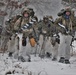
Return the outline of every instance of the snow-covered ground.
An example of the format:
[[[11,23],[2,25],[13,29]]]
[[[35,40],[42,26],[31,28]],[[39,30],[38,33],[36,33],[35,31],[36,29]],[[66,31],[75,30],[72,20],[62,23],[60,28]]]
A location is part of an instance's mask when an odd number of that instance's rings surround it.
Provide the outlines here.
[[[36,55],[31,55],[31,62],[24,62],[18,61],[17,57],[16,59],[13,57],[8,57],[8,52],[4,53],[5,54],[1,53],[0,54],[0,75],[6,75],[4,74],[9,75],[75,75],[76,73],[76,41],[74,41],[73,44],[73,46],[75,46],[73,49],[73,56],[71,56],[70,60],[70,64],[59,63],[57,59],[57,61],[52,61],[52,58],[48,58],[46,57],[42,59],[37,55],[35,56]],[[20,43],[20,49],[21,51],[19,51],[19,54],[20,56],[22,51],[23,56],[25,57],[26,56],[26,52],[30,52],[31,51],[31,47],[28,41],[28,38],[27,41],[28,42],[25,48],[24,49],[21,45],[21,40]],[[7,72],[11,72],[13,74],[6,74]],[[46,49],[48,49],[49,44],[47,44]],[[20,39],[21,38],[21,34],[19,34]]]
[[[7,74],[10,75],[76,75],[76,53],[75,55],[76,49],[76,41],[74,41],[73,44],[75,47],[73,49],[73,55],[70,59],[71,64],[64,64],[60,63],[57,61],[52,61],[51,58],[46,58],[46,57],[43,59],[39,58],[41,57],[36,56],[36,57],[33,55],[31,55],[31,61],[33,62],[25,62],[17,61],[19,60],[12,58],[14,57],[8,57],[8,52],[4,53],[5,54],[0,53],[0,75],[5,75],[7,71],[8,72],[10,71],[13,73],[11,74]],[[28,7],[30,7],[34,8],[34,9],[36,13],[35,15],[37,15],[39,19],[43,17],[45,15],[52,15],[54,18],[54,20],[57,16],[57,14],[61,9],[62,8],[64,7],[61,5],[61,0],[30,0],[31,2]],[[31,48],[29,44],[29,42],[26,48],[27,52],[29,50],[30,52],[30,48]],[[47,44],[50,51],[50,43],[48,42]],[[21,41],[20,44],[20,50],[22,49],[21,45]],[[19,11],[14,12],[17,13],[19,13]],[[24,50],[23,53],[25,54]],[[7,17],[6,18],[7,20]]]
[[[63,64],[56,61],[52,61],[51,58],[46,58],[42,59],[37,56],[36,57],[32,55],[31,56],[31,61],[33,62],[20,62],[15,59],[11,58],[6,55],[9,53],[4,53],[6,54],[0,54],[0,75],[5,75],[7,71],[8,72],[11,71],[12,73],[12,74],[7,74],[9,75],[76,75],[76,56],[71,57],[71,58],[70,60],[71,64]],[[14,72],[14,74],[13,73]]]

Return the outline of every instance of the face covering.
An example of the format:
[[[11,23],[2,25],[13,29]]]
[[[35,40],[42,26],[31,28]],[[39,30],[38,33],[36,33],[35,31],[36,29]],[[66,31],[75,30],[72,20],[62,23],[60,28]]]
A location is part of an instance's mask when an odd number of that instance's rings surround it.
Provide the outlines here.
[[[64,17],[65,19],[69,19],[69,15],[66,15],[65,13]]]

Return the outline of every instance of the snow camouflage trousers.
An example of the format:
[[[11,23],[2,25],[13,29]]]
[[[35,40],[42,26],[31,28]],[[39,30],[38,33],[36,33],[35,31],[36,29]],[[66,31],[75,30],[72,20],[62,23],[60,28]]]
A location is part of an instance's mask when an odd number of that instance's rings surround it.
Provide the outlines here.
[[[64,57],[65,59],[69,59],[70,57],[70,46],[72,38],[72,36],[68,35],[60,34],[60,42],[59,53],[60,57]]]

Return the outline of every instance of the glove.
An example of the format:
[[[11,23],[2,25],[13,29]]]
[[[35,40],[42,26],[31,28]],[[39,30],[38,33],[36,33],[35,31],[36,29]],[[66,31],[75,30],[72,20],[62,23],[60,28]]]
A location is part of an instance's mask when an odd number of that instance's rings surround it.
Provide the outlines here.
[[[48,33],[44,30],[41,32],[44,34]]]

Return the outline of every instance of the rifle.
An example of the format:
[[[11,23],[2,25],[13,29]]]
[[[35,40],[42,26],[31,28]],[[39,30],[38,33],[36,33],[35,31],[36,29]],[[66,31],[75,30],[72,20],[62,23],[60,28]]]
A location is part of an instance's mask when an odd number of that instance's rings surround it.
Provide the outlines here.
[[[59,23],[58,24],[59,26],[64,29],[64,30],[66,34],[70,34],[71,30],[68,30],[68,27],[63,25]]]

